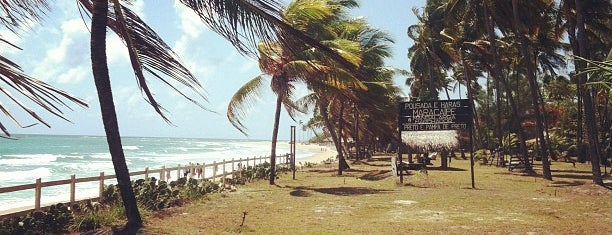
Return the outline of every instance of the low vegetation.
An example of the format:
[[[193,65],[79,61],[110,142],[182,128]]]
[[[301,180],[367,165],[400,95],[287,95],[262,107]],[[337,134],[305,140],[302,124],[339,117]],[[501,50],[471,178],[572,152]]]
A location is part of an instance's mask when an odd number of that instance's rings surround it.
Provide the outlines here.
[[[146,219],[142,234],[218,234],[235,233],[258,234],[461,234],[469,233],[558,234],[610,234],[612,230],[608,225],[612,222],[612,194],[610,178],[606,180],[608,188],[593,184],[590,180],[590,165],[553,162],[552,167],[555,181],[541,180],[541,169],[536,165],[536,176],[478,163],[475,167],[476,189],[471,189],[469,160],[452,159],[447,170],[440,169],[438,160],[425,173],[413,173],[405,178],[404,184],[400,184],[398,178],[390,174],[390,156],[378,156],[371,160],[353,162],[350,170],[337,177],[334,164],[323,164],[299,170],[294,181],[290,175],[281,175],[276,185],[269,185],[267,181],[255,181],[240,187],[235,192],[215,194],[196,200],[187,206],[166,209]]]
[[[35,211],[26,215],[6,219],[0,222],[0,234],[63,234],[71,232],[87,232],[107,228],[118,227],[126,223],[125,212],[118,189],[115,185],[106,185],[100,203],[88,200],[77,203],[71,206],[67,203],[60,203],[52,206],[46,211]],[[235,172],[231,178],[227,180],[225,184],[202,179],[194,179],[180,178],[169,183],[155,179],[157,178],[140,179],[132,182],[139,209],[145,217],[153,215],[161,210],[184,205],[192,201],[196,201],[208,194],[224,192],[232,188],[227,186],[234,184],[243,184],[257,178],[264,178],[269,175],[270,163],[265,163],[255,167],[251,167]],[[287,169],[280,167],[281,171]]]

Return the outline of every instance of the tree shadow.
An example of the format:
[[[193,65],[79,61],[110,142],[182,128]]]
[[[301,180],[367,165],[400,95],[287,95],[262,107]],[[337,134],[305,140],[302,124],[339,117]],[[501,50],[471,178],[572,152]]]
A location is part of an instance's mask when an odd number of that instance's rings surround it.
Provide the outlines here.
[[[335,187],[331,188],[317,188],[313,189],[313,191],[321,193],[334,195],[341,196],[352,196],[357,195],[376,194],[380,193],[391,192],[391,190],[386,190],[376,189],[364,187]]]
[[[365,187],[337,187],[321,188],[303,187],[299,186],[294,188],[295,190],[289,193],[293,196],[302,195],[310,196],[309,192],[305,190],[307,190],[316,192],[321,193],[334,195],[339,196],[352,196],[361,195],[376,194],[383,193],[392,192],[392,190],[388,190],[376,189]]]
[[[331,168],[333,169],[312,169],[308,170],[308,172],[323,173],[332,173],[337,172],[337,169]]]
[[[390,161],[386,164],[376,164],[365,161],[359,160],[357,160],[352,162],[353,165],[364,165],[378,167],[390,167],[391,165]]]
[[[291,196],[300,197],[307,197],[311,196],[311,193],[307,191],[301,189],[298,189],[294,190],[289,193]]]
[[[548,186],[553,187],[568,187],[584,185],[586,183],[583,181],[573,180],[575,181],[557,181],[553,182]]]
[[[359,178],[359,179],[373,181],[377,181],[385,179],[392,176],[391,171],[389,170],[374,170],[360,177]]]
[[[448,167],[444,168],[440,166],[438,167],[427,167],[426,169],[429,171],[468,171],[465,169],[450,167]]]
[[[591,172],[590,171],[578,170],[552,170],[551,168],[551,172],[556,173],[556,172],[563,173],[567,173],[584,174],[591,174]]]
[[[553,178],[573,179],[579,179],[588,180],[593,178],[593,176],[592,175],[580,174],[552,174]]]

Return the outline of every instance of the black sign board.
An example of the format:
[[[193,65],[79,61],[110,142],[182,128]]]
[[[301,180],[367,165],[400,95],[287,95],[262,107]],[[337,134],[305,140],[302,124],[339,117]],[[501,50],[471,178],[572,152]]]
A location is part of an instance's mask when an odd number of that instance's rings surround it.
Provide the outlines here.
[[[399,111],[400,115],[398,122],[399,123],[400,131],[426,131],[449,130],[466,130],[471,127],[472,120],[472,115],[469,99],[457,99],[455,100],[427,101],[405,102],[400,103]]]

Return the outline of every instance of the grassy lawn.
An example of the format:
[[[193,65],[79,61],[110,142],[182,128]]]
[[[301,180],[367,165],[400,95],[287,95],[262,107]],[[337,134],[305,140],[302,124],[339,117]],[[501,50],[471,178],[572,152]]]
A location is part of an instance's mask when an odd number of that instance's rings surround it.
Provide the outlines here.
[[[236,192],[211,195],[204,199],[182,207],[169,209],[147,218],[145,228],[141,229],[142,234],[223,234],[229,233],[268,234],[464,234],[468,233],[521,234],[612,234],[612,190],[591,184],[589,169],[591,165],[553,162],[552,168],[554,181],[543,180],[539,175],[530,176],[493,166],[475,165],[476,189],[471,189],[469,160],[452,160],[450,170],[435,169],[440,164],[438,159],[426,174],[418,172],[406,177],[403,185],[390,172],[390,161],[388,156],[380,156],[369,161],[353,162],[351,170],[337,177],[335,165],[323,165],[298,171],[295,180],[288,174],[282,174],[275,185],[269,185],[267,181],[262,180],[239,186]]]

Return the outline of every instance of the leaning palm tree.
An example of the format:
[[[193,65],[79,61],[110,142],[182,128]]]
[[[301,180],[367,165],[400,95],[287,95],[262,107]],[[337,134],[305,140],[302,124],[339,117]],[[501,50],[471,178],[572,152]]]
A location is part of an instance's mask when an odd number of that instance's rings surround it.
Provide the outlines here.
[[[164,113],[164,109],[155,99],[147,84],[145,72],[161,81],[195,104],[203,108],[200,102],[183,92],[180,88],[192,91],[200,98],[204,98],[200,85],[190,72],[180,63],[168,45],[133,12],[121,4],[119,0],[112,0],[112,5],[106,0],[79,0],[80,6],[92,14],[91,45],[92,68],[100,102],[104,126],[111,155],[128,220],[126,229],[136,229],[143,224],[136,204],[122,147],[112,95],[105,52],[105,31],[107,27],[119,35],[127,46],[132,67],[139,85],[148,102],[163,119],[169,122]],[[270,42],[273,38],[283,44],[301,42],[316,48],[346,67],[351,68],[357,67],[326,46],[300,32],[281,20],[279,15],[280,4],[273,0],[231,0],[206,2],[182,0],[181,3],[197,13],[203,22],[216,32],[228,40],[243,54],[254,55],[255,41]]]
[[[283,44],[280,37],[278,42],[270,45],[261,44],[258,48],[260,70],[271,77],[270,86],[273,92],[277,96],[270,159],[271,167],[269,180],[270,184],[274,184],[276,175],[275,170],[276,147],[280,118],[281,106],[284,105],[289,114],[293,118],[295,111],[302,111],[292,102],[292,94],[297,83],[306,83],[310,79],[319,78],[316,73],[323,73],[332,69],[322,62],[329,60],[327,55],[314,47],[297,43]],[[298,0],[289,4],[282,14],[283,21],[300,30],[310,35],[316,35],[315,39],[328,46],[345,58],[353,63],[359,63],[359,57],[353,53],[358,47],[356,43],[336,38],[336,34],[329,26],[340,18],[338,13],[344,6],[353,1],[302,0]],[[245,134],[246,127],[240,121],[245,115],[245,109],[255,96],[259,96],[264,83],[264,76],[257,76],[241,87],[235,94],[228,105],[227,116],[231,123],[239,130]]]
[[[20,100],[24,97],[47,112],[60,118],[66,120],[63,116],[62,108],[70,108],[69,103],[74,103],[80,106],[87,107],[87,105],[84,101],[48,84],[29,76],[23,72],[19,65],[15,63],[5,56],[0,55],[0,80],[6,87],[0,85],[0,92],[20,109],[24,111],[38,122],[48,127],[51,125],[25,103]],[[40,21],[41,17],[47,6],[44,1],[24,1],[16,2],[11,1],[0,4],[3,15],[0,19],[0,26],[6,28],[13,33],[17,33],[29,23]],[[6,116],[16,124],[21,127],[27,127],[36,124],[22,124],[15,115],[15,112],[2,102],[0,102],[0,113]],[[10,137],[10,133],[5,125],[0,121],[0,137]],[[11,47],[20,48],[0,36],[0,44],[4,44]],[[13,94],[11,91],[15,91],[18,95]]]
[[[280,119],[281,107],[283,104],[292,119],[296,111],[300,111],[292,101],[292,95],[295,89],[296,82],[302,81],[315,70],[308,61],[298,60],[292,60],[291,54],[287,54],[287,50],[283,50],[278,43],[270,47],[262,44],[259,49],[259,67],[265,73],[250,80],[235,92],[228,105],[227,112],[227,117],[231,124],[247,136],[246,127],[240,120],[246,115],[246,109],[255,97],[260,96],[265,83],[265,75],[271,76],[270,86],[271,90],[277,97],[276,102],[273,131],[272,135],[271,154],[270,162],[271,166],[270,177],[270,184],[274,184],[276,174],[275,172],[276,148]]]

